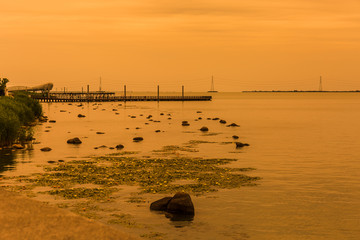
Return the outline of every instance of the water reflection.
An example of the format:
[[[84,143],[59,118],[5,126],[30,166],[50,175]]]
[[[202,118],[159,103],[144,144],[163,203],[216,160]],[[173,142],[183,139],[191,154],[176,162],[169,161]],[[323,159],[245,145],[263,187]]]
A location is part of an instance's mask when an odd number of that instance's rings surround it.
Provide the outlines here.
[[[14,161],[16,156],[16,152],[10,149],[3,149],[1,150],[0,151],[0,173],[4,172],[5,171],[15,169],[15,166],[16,162]]]

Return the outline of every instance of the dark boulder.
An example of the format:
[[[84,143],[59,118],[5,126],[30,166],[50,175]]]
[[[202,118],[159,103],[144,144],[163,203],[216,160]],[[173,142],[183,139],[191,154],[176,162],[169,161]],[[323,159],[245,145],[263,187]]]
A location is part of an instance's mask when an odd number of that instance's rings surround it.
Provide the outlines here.
[[[56,123],[56,120],[49,120],[49,123]]]
[[[238,139],[240,137],[236,135],[233,135],[232,138],[234,139]]]
[[[101,134],[99,135],[104,134],[106,133],[103,132],[96,132],[96,134]]]
[[[78,118],[82,118],[86,117],[86,116],[82,114],[78,114]]]
[[[169,202],[167,206],[167,212],[179,214],[187,214],[194,215],[194,206],[191,199],[190,195],[186,193],[181,192],[177,192]]]
[[[169,201],[173,198],[171,197],[165,197],[163,198],[152,203],[151,202],[150,208],[151,210],[160,211],[166,211],[167,209],[167,208]]]
[[[157,133],[162,131],[160,130],[155,130],[156,133],[157,131]]]
[[[208,127],[203,126],[205,127],[200,128],[200,131],[206,132],[209,131]]]
[[[227,122],[224,120],[223,120],[218,121],[222,124],[226,124]]]
[[[133,140],[134,142],[138,142],[143,141],[143,137],[134,137]]]
[[[219,120],[219,118],[215,117],[217,118],[212,118],[212,120]]]
[[[247,143],[235,142],[236,146],[236,148],[241,148],[245,146],[249,146],[249,144]]]
[[[81,144],[82,142],[79,138],[75,137],[77,138],[74,138],[67,140],[67,143],[70,144]]]

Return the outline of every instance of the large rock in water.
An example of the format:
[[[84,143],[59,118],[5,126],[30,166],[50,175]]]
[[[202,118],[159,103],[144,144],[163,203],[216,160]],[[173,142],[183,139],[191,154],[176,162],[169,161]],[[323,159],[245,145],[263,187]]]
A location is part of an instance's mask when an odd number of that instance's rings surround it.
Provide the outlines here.
[[[166,211],[167,209],[167,208],[169,201],[173,198],[171,197],[165,197],[163,198],[152,203],[151,202],[150,208],[151,210],[160,211]]]
[[[81,144],[82,142],[79,138],[75,137],[77,138],[74,138],[67,140],[67,143],[70,144]]]
[[[190,195],[186,193],[181,192],[177,192],[173,197],[166,197],[151,203],[150,208],[151,210],[164,211],[176,215],[189,215],[194,216],[194,206],[191,199]]]
[[[186,193],[181,192],[177,192],[169,202],[167,206],[167,212],[179,214],[185,214],[194,215],[194,206],[191,199],[190,195]]]

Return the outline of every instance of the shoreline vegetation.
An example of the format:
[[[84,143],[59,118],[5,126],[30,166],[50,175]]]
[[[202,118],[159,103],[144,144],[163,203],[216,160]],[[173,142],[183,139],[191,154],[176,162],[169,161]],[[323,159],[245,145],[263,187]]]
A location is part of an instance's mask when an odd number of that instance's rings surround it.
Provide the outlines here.
[[[17,147],[24,146],[25,143],[33,140],[33,135],[32,128],[35,124],[36,119],[42,118],[42,107],[39,102],[35,100],[30,97],[25,93],[19,92],[10,97],[6,96],[0,96],[0,148],[5,148],[12,147],[15,143]]]

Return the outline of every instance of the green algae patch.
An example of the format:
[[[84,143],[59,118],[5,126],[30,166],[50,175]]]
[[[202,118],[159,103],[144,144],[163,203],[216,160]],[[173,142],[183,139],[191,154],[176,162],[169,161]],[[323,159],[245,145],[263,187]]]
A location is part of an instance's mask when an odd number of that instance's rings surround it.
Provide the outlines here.
[[[114,190],[110,188],[93,188],[95,189],[89,188],[70,188],[72,189],[68,189],[52,190],[47,192],[51,195],[58,195],[66,199],[76,199],[83,198],[100,199],[98,200],[103,199],[111,195],[111,193],[115,191]]]
[[[156,158],[127,156],[121,155],[110,155],[102,157],[97,157],[87,160],[76,160],[64,163],[60,163],[55,166],[49,166],[45,167],[45,173],[33,175],[27,178],[23,176],[18,181],[29,183],[26,189],[30,189],[35,186],[44,186],[51,187],[52,190],[44,192],[51,195],[55,195],[67,199],[92,199],[97,201],[110,200],[113,193],[121,190],[119,186],[124,185],[135,186],[139,186],[139,193],[174,193],[180,191],[184,191],[198,195],[210,192],[214,192],[220,189],[229,189],[255,185],[256,181],[260,178],[246,175],[244,173],[255,169],[250,168],[232,168],[225,166],[238,160],[237,159],[217,158],[194,158],[188,157]],[[142,199],[135,199],[129,199],[129,202],[140,203]]]

